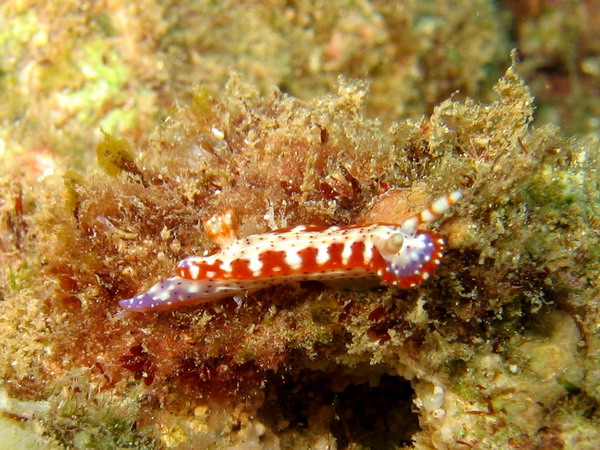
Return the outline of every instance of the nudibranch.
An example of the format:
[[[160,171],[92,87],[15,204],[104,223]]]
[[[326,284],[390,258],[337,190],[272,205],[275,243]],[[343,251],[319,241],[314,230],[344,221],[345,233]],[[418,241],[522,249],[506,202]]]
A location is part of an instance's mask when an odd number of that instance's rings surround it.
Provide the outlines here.
[[[463,197],[460,191],[454,191],[436,200],[425,210],[404,220],[401,224],[376,223],[371,225],[335,226],[327,227],[303,225],[237,239],[234,219],[231,210],[205,221],[204,226],[209,237],[221,247],[220,251],[202,257],[193,256],[182,259],[176,270],[176,276],[160,281],[146,292],[119,303],[122,308],[133,311],[154,311],[170,309],[185,305],[192,305],[245,294],[273,285],[308,280],[326,281],[378,278],[386,285],[395,285],[404,289],[411,288],[428,279],[440,262],[444,249],[444,240],[438,233],[417,228],[439,218]]]

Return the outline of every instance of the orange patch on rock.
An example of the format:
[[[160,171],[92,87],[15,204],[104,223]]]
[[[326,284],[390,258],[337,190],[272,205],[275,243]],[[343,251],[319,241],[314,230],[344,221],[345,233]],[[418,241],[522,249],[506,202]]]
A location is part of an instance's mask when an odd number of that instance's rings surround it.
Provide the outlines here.
[[[467,246],[472,237],[472,235],[469,229],[472,222],[468,217],[453,217],[444,222],[444,223],[441,227],[441,232],[445,237],[448,248],[463,248]]]
[[[399,224],[405,219],[424,210],[430,205],[432,198],[424,183],[415,185],[412,189],[392,189],[384,193],[377,198],[370,210],[359,219],[358,223],[364,224],[381,223],[390,223]]]

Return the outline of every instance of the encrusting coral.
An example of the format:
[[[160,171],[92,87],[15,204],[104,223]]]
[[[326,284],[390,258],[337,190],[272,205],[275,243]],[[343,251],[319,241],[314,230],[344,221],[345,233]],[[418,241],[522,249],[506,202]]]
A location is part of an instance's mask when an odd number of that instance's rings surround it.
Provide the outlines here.
[[[597,445],[599,382],[598,376],[598,261],[597,192],[586,190],[594,160],[592,144],[562,137],[555,127],[531,128],[534,101],[512,65],[495,86],[496,98],[490,105],[450,99],[437,106],[428,120],[396,122],[387,128],[363,114],[368,94],[366,85],[340,77],[337,92],[303,102],[274,90],[263,95],[234,74],[222,93],[200,86],[189,105],[176,108],[143,149],[108,134],[97,148],[98,164],[84,172],[68,169],[31,185],[17,167],[5,165],[2,177],[1,253],[8,271],[0,289],[0,372],[9,396],[44,408],[19,410],[14,417],[42,432],[48,444],[82,447],[154,447],[250,445],[282,446],[363,444],[374,447],[415,443],[416,447]],[[171,273],[181,258],[213,249],[199,222],[215,213],[231,207],[245,235],[298,224],[350,224],[362,221],[397,222],[425,206],[432,197],[460,187],[467,199],[438,227],[451,246],[435,276],[416,289],[381,288],[364,291],[334,290],[315,283],[274,287],[248,296],[240,306],[232,299],[159,313],[131,314],[116,305]],[[409,414],[412,394],[418,412]],[[374,408],[374,402],[385,402],[386,408]]]

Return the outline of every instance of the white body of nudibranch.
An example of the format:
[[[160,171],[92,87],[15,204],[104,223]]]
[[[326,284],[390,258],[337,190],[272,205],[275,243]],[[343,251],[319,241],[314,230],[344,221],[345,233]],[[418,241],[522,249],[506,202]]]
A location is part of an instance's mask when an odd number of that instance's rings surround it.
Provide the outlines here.
[[[221,246],[221,251],[208,256],[184,258],[177,267],[177,275],[157,283],[146,292],[120,302],[120,306],[130,311],[153,311],[170,309],[185,305],[193,305],[248,293],[270,286],[290,282],[308,280],[326,281],[377,277],[385,284],[409,289],[428,279],[440,262],[444,249],[444,239],[437,233],[418,229],[419,225],[436,220],[463,197],[458,190],[438,199],[426,210],[407,219],[400,224],[378,224],[337,227],[301,226],[235,239],[236,230],[231,212],[215,216],[203,223],[210,238]]]

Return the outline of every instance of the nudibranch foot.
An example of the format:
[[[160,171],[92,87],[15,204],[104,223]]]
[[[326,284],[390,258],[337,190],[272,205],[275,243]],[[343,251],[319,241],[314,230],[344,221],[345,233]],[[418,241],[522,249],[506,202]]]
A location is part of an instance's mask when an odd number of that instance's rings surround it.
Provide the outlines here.
[[[220,245],[221,250],[210,255],[188,257],[181,261],[176,270],[177,275],[156,284],[145,293],[120,302],[121,307],[134,311],[154,311],[202,303],[249,293],[269,286],[306,280],[327,281],[346,280],[350,285],[353,281],[377,278],[385,284],[407,289],[415,286],[428,279],[440,263],[444,250],[444,239],[435,232],[418,229],[419,225],[429,223],[439,218],[463,197],[458,190],[436,200],[425,210],[405,220],[400,224],[384,224],[322,227],[301,225],[296,227],[235,239],[235,223],[231,209],[206,221],[204,226],[211,239]]]

